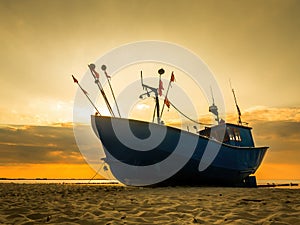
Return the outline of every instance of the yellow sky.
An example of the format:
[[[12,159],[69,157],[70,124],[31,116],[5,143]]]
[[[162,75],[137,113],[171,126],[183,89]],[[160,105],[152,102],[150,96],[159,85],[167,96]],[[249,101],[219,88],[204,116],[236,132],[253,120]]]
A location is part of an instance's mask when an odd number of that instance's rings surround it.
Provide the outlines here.
[[[231,78],[238,96],[239,103],[244,113],[252,112],[258,118],[262,108],[266,116],[260,121],[254,133],[259,144],[272,146],[266,158],[266,163],[279,164],[276,159],[288,149],[287,160],[283,164],[289,164],[289,160],[296,156],[300,158],[297,152],[299,144],[299,112],[300,102],[299,98],[300,72],[299,62],[300,54],[300,4],[298,0],[234,1],[179,1],[173,0],[159,1],[133,0],[129,1],[69,0],[30,0],[26,1],[8,0],[0,0],[0,85],[0,124],[47,125],[54,123],[72,121],[73,101],[76,89],[69,76],[74,73],[80,79],[87,69],[87,64],[96,61],[100,56],[114,48],[126,43],[144,40],[159,40],[179,44],[191,50],[206,62],[213,72],[223,92],[226,106],[229,113],[235,110],[227,79]],[[262,139],[263,122],[276,122],[268,139]],[[281,146],[272,138],[279,134],[285,135]],[[288,132],[293,129],[293,137],[283,134],[282,131]],[[9,164],[13,157],[6,162],[1,161],[1,165]],[[249,120],[255,122],[255,118],[248,116]],[[19,158],[16,163],[23,163]],[[292,165],[297,164],[292,160]]]

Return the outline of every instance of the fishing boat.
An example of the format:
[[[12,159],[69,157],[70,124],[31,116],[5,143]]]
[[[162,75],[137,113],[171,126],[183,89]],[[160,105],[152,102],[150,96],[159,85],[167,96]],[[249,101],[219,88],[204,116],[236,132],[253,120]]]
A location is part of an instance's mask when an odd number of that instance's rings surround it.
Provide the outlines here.
[[[94,130],[101,141],[107,154],[106,162],[110,165],[112,172],[117,179],[124,183],[139,183],[134,177],[124,177],[122,171],[122,165],[123,163],[135,166],[137,171],[132,171],[133,175],[138,172],[139,168],[145,166],[152,165],[163,160],[171,155],[179,141],[181,134],[184,144],[180,147],[187,150],[187,155],[182,154],[177,157],[188,158],[189,151],[189,141],[197,139],[197,143],[196,148],[192,155],[185,165],[172,176],[155,185],[199,185],[244,186],[256,186],[255,176],[249,176],[255,173],[263,159],[268,147],[255,147],[251,133],[251,128],[249,127],[227,123],[221,124],[199,131],[199,135],[176,128],[154,123],[135,120],[102,116],[92,116],[92,122]],[[151,127],[151,131],[157,133],[164,133],[165,126],[167,130],[164,140],[157,147],[145,152],[129,148],[121,142],[115,132],[116,129],[126,131],[128,123],[132,132],[139,138],[147,138],[150,134],[149,127]],[[212,163],[205,170],[199,170],[201,159],[206,151],[213,150],[212,148],[220,148],[218,153]],[[222,132],[225,128],[226,132],[223,138],[218,135],[218,131]],[[137,138],[132,137],[132,140],[128,140],[129,143],[135,142]],[[160,173],[160,168],[157,168],[157,173]],[[210,148],[206,149],[210,141]],[[146,147],[141,144],[141,148]]]
[[[102,116],[97,109],[96,115],[91,115],[91,122],[93,130],[101,142],[106,156],[104,160],[109,167],[111,172],[117,180],[127,185],[142,186],[153,185],[157,186],[174,185],[201,185],[251,187],[256,187],[256,179],[254,174],[262,162],[268,147],[256,147],[253,138],[251,131],[251,127],[241,121],[241,113],[237,104],[235,94],[233,89],[234,98],[237,108],[239,120],[237,124],[229,123],[219,118],[218,109],[214,102],[208,109],[215,116],[216,123],[195,132],[175,127],[165,125],[161,119],[161,116],[164,106],[176,106],[165,97],[163,106],[160,111],[160,87],[153,87],[146,85],[143,81],[141,71],[141,83],[143,88],[146,92],[139,97],[154,97],[155,101],[155,106],[156,122],[150,120],[150,122],[114,116]],[[164,69],[158,70],[159,76],[159,86],[161,80],[160,76],[164,73]],[[96,80],[95,68],[93,65],[90,69]],[[169,82],[174,81],[173,73]]]

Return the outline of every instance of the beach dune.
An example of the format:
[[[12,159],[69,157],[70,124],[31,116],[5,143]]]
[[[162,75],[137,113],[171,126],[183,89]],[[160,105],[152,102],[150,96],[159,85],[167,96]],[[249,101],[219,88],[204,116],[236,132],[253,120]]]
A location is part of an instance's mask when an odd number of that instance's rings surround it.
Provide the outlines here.
[[[0,184],[0,224],[66,224],[244,224],[300,224],[300,189],[254,188],[222,188],[200,187],[176,187],[150,188],[128,187],[120,185],[53,184]]]

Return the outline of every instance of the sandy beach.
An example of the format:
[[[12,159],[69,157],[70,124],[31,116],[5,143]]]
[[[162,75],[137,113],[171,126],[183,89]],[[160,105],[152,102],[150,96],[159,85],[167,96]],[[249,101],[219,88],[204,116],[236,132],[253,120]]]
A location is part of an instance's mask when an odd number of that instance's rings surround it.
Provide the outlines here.
[[[254,188],[222,188],[200,187],[174,187],[152,188],[127,187],[119,185],[53,184],[10,184],[0,184],[0,224],[66,224],[198,224],[296,224],[300,224],[300,189]]]

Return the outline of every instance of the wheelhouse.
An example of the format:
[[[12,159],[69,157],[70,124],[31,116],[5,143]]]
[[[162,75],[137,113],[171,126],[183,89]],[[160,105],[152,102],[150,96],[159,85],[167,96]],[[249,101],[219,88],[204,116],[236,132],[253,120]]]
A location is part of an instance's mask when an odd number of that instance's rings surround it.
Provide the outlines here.
[[[217,140],[226,144],[237,146],[248,147],[254,147],[254,142],[251,131],[252,128],[250,127],[228,123],[223,123],[225,124],[221,124],[211,127],[207,127],[199,132],[200,135]]]

